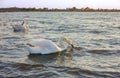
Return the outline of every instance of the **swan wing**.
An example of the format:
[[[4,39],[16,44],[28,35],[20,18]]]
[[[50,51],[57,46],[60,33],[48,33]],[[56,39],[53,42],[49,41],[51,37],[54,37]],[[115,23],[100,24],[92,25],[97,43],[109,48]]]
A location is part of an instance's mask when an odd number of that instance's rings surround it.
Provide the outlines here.
[[[44,39],[33,39],[32,42],[31,40],[29,44],[34,45],[34,47],[30,47],[29,45],[29,51],[33,54],[34,53],[47,54],[58,52],[63,50],[55,44],[55,43],[50,40]]]
[[[19,25],[17,25],[13,27],[14,31],[24,31],[24,30],[23,26]]]

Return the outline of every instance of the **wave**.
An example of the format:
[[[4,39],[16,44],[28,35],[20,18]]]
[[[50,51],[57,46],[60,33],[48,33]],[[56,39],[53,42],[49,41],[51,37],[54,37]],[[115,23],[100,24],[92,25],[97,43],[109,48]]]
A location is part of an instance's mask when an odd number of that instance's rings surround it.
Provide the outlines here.
[[[116,54],[116,55],[120,54],[120,50],[106,50],[102,49],[104,50],[100,49],[102,50],[90,50],[87,52],[94,54],[98,54],[109,55]]]
[[[87,70],[83,68],[76,68],[78,67],[74,68],[70,67],[54,66],[46,66],[42,64],[32,64],[34,65],[30,64],[19,63],[11,62],[0,62],[0,77],[3,78],[10,77],[17,78],[21,78],[25,77],[30,78],[28,77],[33,78],[38,78],[36,77],[45,78],[54,78],[58,77],[63,78],[119,78],[120,76],[120,72],[104,72],[106,71],[101,72],[92,70],[91,72],[91,70]]]

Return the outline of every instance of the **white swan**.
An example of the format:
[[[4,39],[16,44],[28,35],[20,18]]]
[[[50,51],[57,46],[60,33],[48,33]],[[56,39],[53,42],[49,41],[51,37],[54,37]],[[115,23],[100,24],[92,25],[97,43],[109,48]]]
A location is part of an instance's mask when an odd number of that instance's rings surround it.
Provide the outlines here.
[[[73,46],[73,45],[72,41],[66,38],[61,38],[60,41],[60,43],[62,47],[59,46],[50,40],[44,39],[34,39],[29,42],[27,47],[29,52],[31,53],[29,54],[49,54],[59,52],[66,50],[67,50],[68,46],[74,47]],[[66,41],[67,45],[66,44],[62,44],[64,41],[65,43]]]
[[[24,20],[23,23],[21,25],[17,25],[13,27],[14,31],[15,32],[24,31],[24,32],[29,30],[30,29],[26,26]]]

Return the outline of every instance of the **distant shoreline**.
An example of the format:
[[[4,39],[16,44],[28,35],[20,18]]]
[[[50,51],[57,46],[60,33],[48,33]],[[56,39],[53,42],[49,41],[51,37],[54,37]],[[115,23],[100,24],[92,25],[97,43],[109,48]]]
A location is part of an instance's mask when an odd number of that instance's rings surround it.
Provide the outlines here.
[[[52,8],[54,9],[42,8],[37,9],[35,8],[22,8],[12,7],[10,8],[0,8],[0,12],[120,12],[120,9],[98,9],[100,8],[96,9],[90,8],[88,7],[79,9],[75,7],[63,9]]]

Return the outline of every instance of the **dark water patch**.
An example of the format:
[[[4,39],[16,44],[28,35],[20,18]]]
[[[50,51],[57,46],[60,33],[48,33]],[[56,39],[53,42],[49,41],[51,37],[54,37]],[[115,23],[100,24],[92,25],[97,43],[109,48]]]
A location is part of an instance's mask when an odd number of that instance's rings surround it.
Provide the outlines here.
[[[21,78],[21,77],[24,78],[55,78],[59,76],[59,75],[56,71],[50,70],[48,70],[50,69],[42,64],[35,64],[31,65],[31,64],[17,63],[12,62],[2,63],[1,61],[0,66],[1,70],[0,71],[1,72],[0,76],[3,77],[8,77]]]
[[[11,39],[13,40],[8,40],[10,39],[6,40],[0,45],[0,49],[3,50],[19,50],[21,48],[25,47],[25,43],[22,43],[22,41]]]
[[[102,69],[109,68],[116,69],[120,69],[119,66],[120,68],[120,64],[116,64],[116,65],[107,66],[103,67],[105,66],[98,66]]]
[[[45,24],[45,21],[38,21],[39,23],[44,24]]]
[[[46,31],[52,31],[59,32],[57,31],[65,33],[70,33],[74,32],[75,33],[80,32],[80,30],[76,30],[76,28],[79,29],[79,27],[78,26],[70,25],[68,26],[64,24],[61,25],[57,27],[55,26],[52,28],[47,29]]]
[[[67,27],[63,24],[59,26],[57,27],[59,28],[55,28],[55,31],[64,31],[68,29],[68,27]]]
[[[96,42],[94,44],[98,45],[96,44],[104,46],[103,43],[109,44],[109,47],[113,48],[111,47],[116,46],[120,46],[120,39],[118,38],[113,38],[110,36],[106,36],[106,38],[102,39],[91,39],[91,40]],[[99,42],[101,43],[98,43]]]
[[[45,27],[37,26],[31,26],[28,28],[33,29],[43,29]]]
[[[81,69],[71,68],[72,69],[68,69],[67,72],[69,74],[74,75],[78,75],[78,78],[80,77],[87,78],[93,78],[98,77],[96,78],[103,77],[110,77],[110,76],[103,73],[102,74],[98,72],[86,70]]]
[[[120,45],[120,39],[118,38],[113,38],[115,39],[110,39],[108,42],[112,45]]]
[[[116,54],[116,55],[120,53],[120,50],[89,50],[88,52],[90,53],[97,54],[110,55]]]
[[[19,68],[16,68],[21,71],[29,70],[37,68],[47,67],[42,64],[32,64],[34,65],[30,64],[18,63],[16,64],[12,65]]]
[[[120,25],[119,27],[114,27],[120,29]]]
[[[99,34],[104,33],[108,33],[105,31],[101,31],[97,30],[93,30],[88,32],[91,32],[89,33]]]
[[[19,49],[14,50],[16,49],[8,50],[10,49],[6,50],[0,51],[0,54],[4,54],[9,56],[10,55],[15,55],[19,54],[20,51],[22,53],[23,50]],[[16,51],[17,51],[17,52],[16,53]],[[18,51],[19,51],[19,52],[18,53]]]
[[[33,62],[42,63],[50,63],[55,61],[58,55],[58,53],[54,53],[54,54],[43,55],[39,55],[35,54],[37,55],[34,54],[28,55],[29,60],[32,60]],[[49,60],[48,61],[48,59],[49,59]]]
[[[39,21],[37,22],[43,24],[47,24],[51,25],[56,24],[56,22],[50,21]]]
[[[87,70],[83,68],[84,69],[76,68],[78,67],[74,68],[68,67],[64,67],[58,66],[60,67],[53,67],[51,68],[55,68],[57,72],[61,73],[68,74],[69,77],[72,78],[70,77],[77,78],[119,78],[120,74],[119,72],[108,72],[102,71],[104,72],[96,71],[92,70],[94,71],[91,70]]]
[[[1,39],[20,39],[20,37],[4,37]]]
[[[77,50],[81,50],[86,49],[84,47],[74,46],[74,49]]]
[[[3,51],[22,51],[24,47],[25,49],[26,46],[23,44],[18,44],[20,45],[16,44],[18,45],[11,44],[11,46],[8,44],[4,45],[0,45],[0,50]]]
[[[0,62],[0,76],[4,78],[4,77],[14,77],[14,78],[18,78],[19,77],[20,78],[20,77],[23,77],[26,78],[26,77],[30,77],[31,78],[32,75],[37,77],[36,73],[38,74],[36,70],[38,69],[38,70],[40,70],[40,71],[38,71],[39,72],[43,71],[41,69],[44,68],[44,65],[40,64],[39,65],[24,64],[24,63],[15,63],[15,62]],[[35,68],[36,70],[34,70]],[[34,71],[36,71],[35,73]],[[33,73],[32,70],[33,70]],[[36,69],[36,68],[38,68]]]
[[[7,62],[0,62],[0,77],[4,78],[6,77],[21,78],[21,77],[24,78],[54,78],[58,77],[63,78],[118,78],[120,77],[120,73],[118,72],[107,72],[103,71],[103,72],[91,70],[87,70],[83,68],[81,69],[82,68],[67,67],[63,66],[65,67],[59,66],[46,66],[42,64],[27,64],[23,63]]]
[[[8,26],[8,24],[7,23],[3,23],[3,26]]]
[[[72,57],[80,57],[89,56],[88,50],[86,48],[82,47],[76,47],[72,49],[74,50],[73,51],[72,54],[73,52]]]
[[[3,26],[2,22],[1,24],[0,22],[0,26]]]
[[[57,29],[59,28],[50,28],[52,29],[47,29],[44,31],[49,31],[47,32],[52,31],[53,33],[53,30],[56,34],[57,32],[56,31],[62,32],[61,31],[63,32],[67,30],[62,28]]]
[[[9,51],[1,51],[0,54],[12,55],[15,53],[13,52],[9,52],[11,51],[7,52]]]

